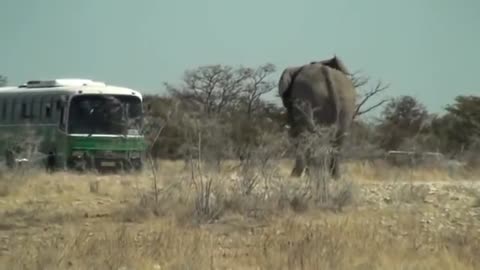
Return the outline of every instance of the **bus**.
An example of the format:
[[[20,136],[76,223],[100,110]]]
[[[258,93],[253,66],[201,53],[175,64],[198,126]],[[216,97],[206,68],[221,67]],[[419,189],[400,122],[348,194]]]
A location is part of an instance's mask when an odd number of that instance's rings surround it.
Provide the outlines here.
[[[33,80],[19,86],[7,87],[0,87],[0,150],[3,154],[6,165],[10,168],[18,166],[22,162],[40,162],[48,168],[67,170],[72,169],[84,170],[119,169],[140,170],[143,165],[143,156],[146,145],[142,132],[143,122],[143,104],[142,95],[137,91],[123,87],[108,85],[102,82],[85,79],[55,79],[51,80]]]

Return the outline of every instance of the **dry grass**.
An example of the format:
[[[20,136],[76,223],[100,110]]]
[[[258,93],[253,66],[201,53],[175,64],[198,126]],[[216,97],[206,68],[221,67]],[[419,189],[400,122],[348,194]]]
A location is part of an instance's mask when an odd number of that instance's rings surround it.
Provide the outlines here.
[[[357,180],[372,181],[455,181],[460,179],[463,180],[478,180],[478,176],[480,172],[479,168],[472,169],[468,169],[444,166],[420,166],[416,168],[400,167],[391,166],[385,160],[374,160],[376,161],[362,162],[352,162],[344,166],[349,177],[353,177]]]
[[[386,168],[365,164],[350,164],[346,178],[353,180],[353,184],[343,182],[332,186],[329,203],[338,207],[326,207],[300,196],[306,188],[301,181],[287,178],[291,163],[283,161],[277,174],[268,181],[259,181],[252,192],[245,194],[239,192],[238,183],[244,175],[232,177],[232,173],[241,173],[231,164],[226,165],[222,172],[205,171],[197,181],[212,181],[208,212],[199,211],[199,196],[205,198],[204,191],[196,190],[190,174],[182,163],[164,161],[159,164],[157,180],[159,189],[156,198],[152,189],[152,176],[147,172],[137,175],[79,175],[64,173],[49,175],[40,172],[25,172],[22,176],[3,173],[0,186],[7,187],[0,197],[0,265],[5,269],[329,269],[480,269],[480,235],[479,216],[468,214],[477,211],[478,189],[472,188],[463,193],[472,203],[440,198],[442,205],[449,204],[451,214],[443,216],[444,211],[422,201],[431,194],[422,189],[399,189],[402,193],[384,194],[396,200],[399,204],[367,203],[364,189],[372,183],[379,184],[405,180],[450,180],[444,173],[418,169],[415,173],[387,172]],[[429,213],[440,216],[439,223],[429,217]],[[462,192],[463,188],[448,191]]]

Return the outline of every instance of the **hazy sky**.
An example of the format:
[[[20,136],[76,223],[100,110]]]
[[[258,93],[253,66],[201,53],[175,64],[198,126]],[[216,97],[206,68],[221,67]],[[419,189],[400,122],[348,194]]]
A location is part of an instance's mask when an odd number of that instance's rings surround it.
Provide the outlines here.
[[[169,1],[157,0],[75,0],[0,0],[0,74],[8,76],[11,84],[18,84],[30,79],[70,77],[94,79],[135,88],[144,93],[163,92],[162,81],[177,83],[185,69],[210,64],[239,64],[255,66],[268,62],[275,64],[279,70],[272,79],[277,80],[282,68],[331,57],[334,53],[342,58],[351,71],[361,70],[372,77],[390,83],[392,96],[414,95],[432,111],[439,111],[458,94],[480,94],[480,0],[406,0],[398,1],[376,0],[327,1],[315,0],[173,0]]]

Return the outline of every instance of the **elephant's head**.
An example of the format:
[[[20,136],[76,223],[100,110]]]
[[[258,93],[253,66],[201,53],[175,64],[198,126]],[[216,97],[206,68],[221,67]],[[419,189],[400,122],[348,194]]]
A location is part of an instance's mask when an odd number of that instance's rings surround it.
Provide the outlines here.
[[[320,61],[312,62],[310,63],[312,64],[319,63],[330,67],[338,70],[342,72],[347,75],[351,75],[347,68],[346,67],[340,59],[335,55],[332,58]]]

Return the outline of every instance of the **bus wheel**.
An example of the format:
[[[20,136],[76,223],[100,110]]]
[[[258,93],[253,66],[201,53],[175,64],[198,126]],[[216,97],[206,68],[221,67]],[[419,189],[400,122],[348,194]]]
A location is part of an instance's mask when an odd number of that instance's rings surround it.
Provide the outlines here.
[[[14,168],[16,164],[15,160],[15,156],[14,152],[10,149],[8,149],[7,151],[6,149],[5,156],[6,164],[7,168],[13,169]]]
[[[54,172],[55,166],[55,162],[56,162],[55,158],[55,154],[51,151],[50,151],[47,156],[46,159],[46,170],[49,174],[50,173]]]
[[[142,170],[143,168],[143,160],[141,159],[132,159],[134,160],[130,160],[130,165],[133,170],[133,171],[138,172]]]

